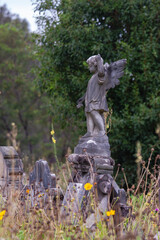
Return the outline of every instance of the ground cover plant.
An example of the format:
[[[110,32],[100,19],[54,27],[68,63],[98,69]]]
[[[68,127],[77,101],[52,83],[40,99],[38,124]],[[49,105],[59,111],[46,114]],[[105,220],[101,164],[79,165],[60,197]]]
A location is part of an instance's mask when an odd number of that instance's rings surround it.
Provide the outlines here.
[[[7,239],[27,240],[32,239],[38,240],[45,239],[47,240],[52,239],[101,239],[105,240],[110,239],[153,239],[160,229],[160,213],[159,208],[160,204],[159,199],[159,185],[160,179],[159,162],[160,158],[159,154],[155,159],[152,159],[152,155],[155,149],[152,149],[151,154],[146,164],[142,159],[141,154],[138,155],[140,162],[140,175],[136,186],[127,187],[128,202],[128,206],[130,206],[132,210],[126,218],[122,218],[119,222],[119,210],[115,208],[115,206],[111,204],[109,209],[101,216],[101,220],[96,222],[95,228],[91,230],[86,228],[84,219],[81,211],[80,210],[76,217],[78,219],[77,223],[73,223],[74,217],[68,222],[65,222],[65,219],[60,219],[60,200],[57,194],[56,201],[52,199],[49,193],[49,190],[45,190],[49,197],[48,205],[44,207],[43,204],[43,194],[37,194],[38,203],[31,207],[30,198],[31,193],[29,189],[25,189],[26,192],[25,197],[25,202],[20,199],[21,193],[14,190],[14,186],[10,186],[10,193],[8,199],[4,199],[1,194],[0,203],[0,237]],[[70,175],[70,170],[67,162],[66,165],[60,167],[57,176],[57,188],[62,187],[65,192]],[[94,195],[96,187],[96,184],[87,183],[84,187],[87,191],[90,191],[91,196],[90,207],[96,214],[96,210],[97,203],[94,199]],[[154,168],[150,170],[150,162],[154,160]],[[71,207],[74,199],[71,199]],[[125,175],[124,169],[122,169],[123,174]],[[118,218],[118,226],[116,223]],[[127,180],[126,177],[123,178]]]

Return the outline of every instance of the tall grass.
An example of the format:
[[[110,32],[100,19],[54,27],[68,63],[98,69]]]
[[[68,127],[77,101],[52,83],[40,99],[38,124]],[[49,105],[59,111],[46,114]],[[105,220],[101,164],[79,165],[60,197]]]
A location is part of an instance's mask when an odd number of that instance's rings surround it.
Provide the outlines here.
[[[159,216],[160,212],[159,193],[160,170],[159,163],[160,156],[156,157],[153,169],[150,169],[150,163],[152,161],[152,155],[154,150],[153,148],[147,163],[143,161],[140,153],[138,164],[138,180],[137,185],[130,188],[126,182],[127,188],[128,200],[127,204],[132,208],[131,214],[125,218],[121,218],[118,226],[115,225],[115,220],[118,215],[118,210],[116,210],[115,215],[108,216],[105,212],[96,223],[95,228],[91,230],[86,228],[85,221],[81,212],[78,213],[78,221],[75,225],[72,222],[66,223],[64,219],[60,219],[60,212],[61,202],[58,196],[56,202],[50,195],[48,190],[48,205],[44,209],[43,202],[43,196],[38,196],[40,204],[38,208],[37,203],[31,208],[30,201],[30,192],[25,194],[25,200],[22,201],[20,192],[15,190],[12,188],[8,198],[4,199],[0,194],[0,211],[7,210],[0,223],[0,237],[8,240],[12,239],[23,240],[39,240],[43,239],[47,240],[60,239],[71,240],[86,239],[121,240],[127,239],[129,240],[134,239],[139,240],[144,239],[153,240],[157,232],[160,231],[160,225]],[[71,171],[67,162],[66,164],[60,168],[57,178],[57,187],[61,187],[65,192],[70,176],[71,178]],[[93,195],[90,208],[94,213],[97,202],[93,204],[94,197]],[[118,236],[116,230],[117,226],[120,230]],[[122,168],[125,180],[127,181],[124,170]]]

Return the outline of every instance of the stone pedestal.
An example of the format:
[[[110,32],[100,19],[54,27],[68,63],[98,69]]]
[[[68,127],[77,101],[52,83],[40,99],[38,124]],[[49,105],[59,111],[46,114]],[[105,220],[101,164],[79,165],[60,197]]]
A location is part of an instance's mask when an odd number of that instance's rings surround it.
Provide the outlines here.
[[[74,148],[74,153],[68,156],[68,160],[71,165],[73,169],[71,182],[69,185],[65,194],[64,199],[61,210],[61,217],[66,220],[67,219],[72,218],[72,222],[77,222],[78,217],[74,218],[80,212],[82,213],[86,221],[86,225],[88,228],[92,228],[96,221],[95,217],[100,220],[100,219],[106,211],[110,209],[110,204],[112,200],[119,202],[121,206],[124,210],[126,201],[125,191],[120,189],[112,177],[114,167],[115,163],[111,156],[110,147],[107,135],[100,137],[82,137],[79,141],[78,145]],[[91,192],[96,193],[96,200],[98,204],[96,209],[94,209],[94,213],[89,211],[90,205],[89,201]],[[93,185],[91,191],[86,191],[84,187],[87,182]]]
[[[88,173],[93,174],[106,174],[113,174],[113,170],[115,162],[114,161],[111,157],[110,147],[107,135],[105,135],[101,137],[82,137],[79,141],[78,145],[76,146],[74,150],[74,154],[69,155],[68,160],[71,164],[79,176],[85,177],[83,176]]]
[[[88,155],[94,156],[99,155],[97,156],[107,157],[105,158],[110,157],[111,153],[110,152],[110,147],[107,135],[105,135],[101,137],[91,137],[85,138],[87,137],[82,137],[79,141],[78,145],[75,147],[74,152],[76,154],[84,154],[84,150]]]
[[[113,171],[114,165],[114,161],[111,157],[110,148],[107,135],[100,137],[82,137],[79,141],[78,145],[75,148],[73,154],[69,155],[68,160],[71,165],[73,169],[72,175],[72,179],[73,183],[68,186],[64,199],[63,204],[63,209],[61,209],[61,216],[67,216],[69,215],[66,210],[68,206],[72,205],[72,213],[77,213],[81,209],[86,220],[88,217],[88,222],[94,222],[93,218],[95,214],[91,215],[87,212],[89,207],[89,201],[84,204],[83,196],[89,198],[90,192],[84,189],[84,184],[89,183],[96,187],[98,195],[97,202],[99,202],[98,207],[98,212],[104,213],[108,208],[108,198],[110,194],[111,188],[111,182]],[[78,195],[77,196],[78,199],[74,200],[74,204],[72,204],[72,199],[76,199],[73,196],[73,192],[72,186],[74,184],[75,195],[80,192],[84,194]],[[97,216],[99,219],[100,215]],[[91,189],[94,190],[94,188]]]
[[[88,173],[95,174],[113,174],[114,162],[114,160],[110,157],[95,155],[88,155],[85,151],[84,154],[73,154],[69,155],[68,160],[74,169],[77,174],[78,175],[84,177],[84,175]],[[75,179],[74,179],[74,181],[79,181]]]

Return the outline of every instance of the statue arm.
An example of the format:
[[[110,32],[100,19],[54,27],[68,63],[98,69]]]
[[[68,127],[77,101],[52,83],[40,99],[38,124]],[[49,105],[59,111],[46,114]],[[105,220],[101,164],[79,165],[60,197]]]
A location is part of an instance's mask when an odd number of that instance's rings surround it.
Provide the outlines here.
[[[86,93],[85,92],[84,96],[82,96],[79,100],[78,98],[77,104],[77,108],[81,108],[79,107],[83,106],[83,101],[84,103]]]
[[[105,80],[105,69],[103,63],[103,61],[99,53],[96,58],[97,62],[98,77],[98,82],[99,84],[103,84]]]

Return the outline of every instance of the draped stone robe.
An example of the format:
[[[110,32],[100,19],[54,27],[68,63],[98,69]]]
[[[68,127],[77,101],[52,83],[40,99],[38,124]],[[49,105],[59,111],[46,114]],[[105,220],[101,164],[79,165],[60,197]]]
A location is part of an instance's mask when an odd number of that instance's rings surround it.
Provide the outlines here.
[[[108,111],[108,107],[106,97],[106,86],[108,81],[107,74],[107,73],[106,70],[104,76],[99,76],[98,72],[94,74],[91,78],[88,83],[87,90],[85,96],[85,112],[91,112],[92,110],[96,110],[101,112],[105,112]]]

